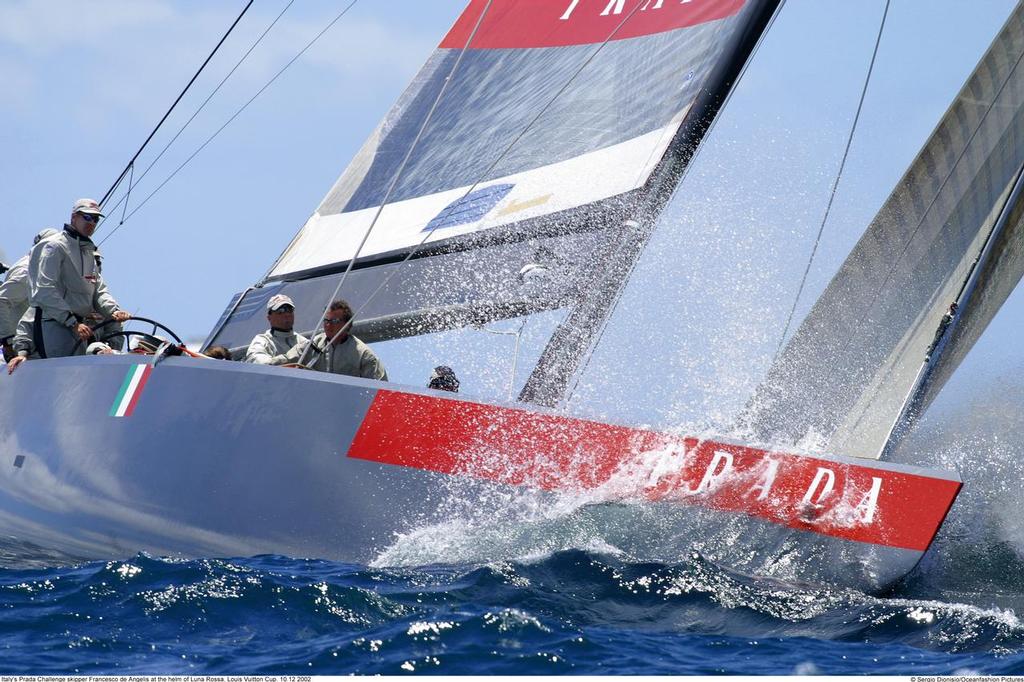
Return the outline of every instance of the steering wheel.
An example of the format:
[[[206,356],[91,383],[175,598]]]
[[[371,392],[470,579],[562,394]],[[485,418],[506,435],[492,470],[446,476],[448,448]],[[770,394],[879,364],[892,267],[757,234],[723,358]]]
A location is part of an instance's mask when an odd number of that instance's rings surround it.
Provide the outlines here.
[[[153,326],[152,332],[145,332],[134,330],[118,330],[102,336],[98,334],[99,330],[115,324],[119,324],[117,320],[110,319],[89,327],[93,332],[93,340],[104,342],[114,338],[121,337],[127,339],[133,336],[150,339],[157,346],[164,341],[156,336],[157,329],[162,330],[172,337],[180,346],[184,343],[175,332],[165,325],[152,319],[141,317],[133,317],[120,324],[127,324],[133,322],[139,322],[145,324],[149,324]],[[73,348],[71,353],[73,356],[83,342],[80,338]]]

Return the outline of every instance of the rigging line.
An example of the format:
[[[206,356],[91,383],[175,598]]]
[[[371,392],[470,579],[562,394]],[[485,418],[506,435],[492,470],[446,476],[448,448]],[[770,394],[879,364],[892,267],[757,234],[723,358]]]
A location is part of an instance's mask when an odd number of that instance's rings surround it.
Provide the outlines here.
[[[312,39],[261,88],[219,128],[188,157],[124,219],[128,220],[146,204],[228,126],[283,74],[286,70],[306,52],[356,4],[359,0],[352,0],[347,6]],[[120,225],[105,237],[101,244],[111,237],[122,226]]]
[[[461,201],[473,192],[505,157],[511,150],[575,80],[579,75],[603,49],[626,23],[643,5],[638,3],[629,13],[610,33],[563,85],[530,121],[496,159],[482,172],[474,183],[452,206]],[[364,302],[353,314],[352,320],[340,330],[336,336],[341,334],[351,327],[351,323],[358,315],[390,281],[394,276],[418,251],[432,235],[432,231],[426,232],[423,237],[396,265],[384,279],[370,294]],[[358,256],[358,249],[351,259],[347,273]]]
[[[736,89],[736,85],[740,83],[767,35],[784,8],[787,0],[781,0],[760,35],[734,81],[719,109],[719,113],[726,108],[731,100]],[[703,152],[705,145],[699,143],[682,172],[672,193],[673,198],[679,191],[688,176],[689,172]],[[622,299],[621,287],[615,295],[615,299],[611,305],[608,313],[603,320],[591,346],[596,346],[600,341],[607,327],[608,321],[614,313]],[[586,355],[581,368],[576,373],[572,389],[564,394],[562,400],[575,390],[590,364],[593,354]],[[702,141],[710,138],[721,117],[716,114],[702,137]],[[630,267],[626,279],[635,268],[635,263]],[[672,198],[667,201],[671,202]]]
[[[105,193],[99,203],[101,207],[110,197],[119,185],[142,152],[208,64],[251,6],[254,0],[249,1],[195,73],[153,130],[126,166],[112,186]]]
[[[378,220],[400,179],[413,152],[417,146],[442,99],[457,72],[468,49],[476,35],[494,0],[488,0],[485,6],[437,95],[396,172],[380,204],[337,285],[314,328],[318,329],[326,317],[330,303],[336,299]],[[349,325],[345,325],[330,341],[332,341],[346,331]],[[303,353],[298,364],[303,364],[307,353]],[[318,356],[323,354],[323,350],[317,349]],[[311,348],[312,344],[306,347]]]
[[[826,208],[809,258],[800,282],[796,296],[788,316],[771,364],[775,363],[782,349],[808,278],[815,257],[836,196],[838,187],[842,177],[862,111],[863,106],[875,64],[889,9],[891,0],[886,0],[876,40],[855,115],[835,179],[832,186]]]
[[[209,94],[191,116],[181,127],[145,169],[136,182],[129,181],[129,191],[109,210],[114,211],[122,202],[127,200],[127,196],[135,186],[141,182],[153,167],[211,100],[227,81],[250,55],[279,21],[289,8],[294,4],[295,0],[289,0],[289,2],[249,48],[220,82]],[[121,223],[125,220],[123,215]]]
[[[123,224],[128,206],[128,199],[130,196],[131,191],[133,187],[134,169],[134,164],[130,165],[131,171],[128,183],[128,189],[122,200],[124,203],[121,220],[121,224]],[[117,206],[120,205],[121,201],[119,201],[112,210],[116,210]]]

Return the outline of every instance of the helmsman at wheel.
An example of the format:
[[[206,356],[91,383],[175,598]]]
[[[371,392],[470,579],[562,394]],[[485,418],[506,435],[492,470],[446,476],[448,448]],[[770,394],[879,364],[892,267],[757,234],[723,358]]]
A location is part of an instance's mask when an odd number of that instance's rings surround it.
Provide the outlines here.
[[[305,344],[308,340],[302,335],[294,332],[295,307],[291,298],[280,293],[271,297],[267,304],[267,317],[271,328],[255,336],[249,344],[244,362],[267,365],[280,365],[289,362],[285,354],[299,343]]]
[[[121,310],[104,283],[95,255],[96,247],[91,238],[103,214],[97,202],[91,199],[80,199],[74,204],[69,224],[64,225],[63,231],[39,243],[31,252],[29,265],[30,303],[36,312],[33,335],[37,351],[41,357],[54,358],[83,353],[92,332],[86,321],[92,313],[97,312],[105,319],[112,319],[122,323],[132,316]]]

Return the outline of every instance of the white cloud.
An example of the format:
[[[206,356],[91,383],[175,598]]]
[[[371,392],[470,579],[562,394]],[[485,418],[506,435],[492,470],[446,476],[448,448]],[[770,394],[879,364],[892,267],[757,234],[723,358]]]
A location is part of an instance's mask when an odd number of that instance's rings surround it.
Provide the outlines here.
[[[173,13],[168,3],[155,0],[93,0],[89,2],[73,0],[8,0],[0,8],[0,41],[36,54],[68,49],[95,48],[101,46],[115,34],[155,25],[169,18]]]

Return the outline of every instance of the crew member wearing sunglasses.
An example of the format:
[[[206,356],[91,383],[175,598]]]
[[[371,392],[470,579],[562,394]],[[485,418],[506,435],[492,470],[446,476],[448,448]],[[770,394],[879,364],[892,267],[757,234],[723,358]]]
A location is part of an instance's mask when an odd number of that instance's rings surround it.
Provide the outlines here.
[[[92,335],[87,319],[126,321],[132,317],[126,311],[122,311],[104,283],[96,260],[96,247],[91,238],[103,216],[100,206],[93,199],[79,199],[73,206],[70,221],[60,233],[41,242],[33,248],[29,260],[30,306],[35,309],[33,337],[37,353],[43,358],[83,354]]]
[[[344,300],[339,299],[331,303],[323,321],[323,329],[313,336],[309,353],[305,352],[308,343],[299,344],[288,353],[290,362],[301,362],[310,369],[351,376],[387,381],[387,374],[383,365],[371,348],[350,333],[353,314],[351,306]]]

